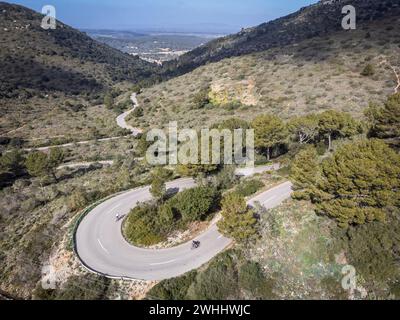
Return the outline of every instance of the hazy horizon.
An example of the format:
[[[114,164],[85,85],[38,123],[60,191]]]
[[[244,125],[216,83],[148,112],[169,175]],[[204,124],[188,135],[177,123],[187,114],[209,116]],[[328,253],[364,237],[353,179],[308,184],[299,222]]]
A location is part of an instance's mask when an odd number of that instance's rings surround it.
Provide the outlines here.
[[[44,5],[51,4],[55,6],[57,11],[57,19],[78,29],[95,29],[114,30],[164,32],[224,33],[234,32],[244,28],[254,26],[280,17],[296,11],[302,7],[318,2],[317,0],[282,0],[278,2],[274,0],[250,0],[246,1],[236,0],[204,0],[200,1],[188,0],[144,0],[140,1],[122,0],[118,1],[102,0],[54,0],[50,3],[42,0],[18,0],[6,2],[23,5],[40,12]]]

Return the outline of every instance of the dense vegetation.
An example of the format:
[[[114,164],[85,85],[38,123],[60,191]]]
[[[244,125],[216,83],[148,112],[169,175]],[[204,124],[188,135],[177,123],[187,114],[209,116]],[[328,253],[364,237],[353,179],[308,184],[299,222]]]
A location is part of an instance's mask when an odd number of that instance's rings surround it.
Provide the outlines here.
[[[124,224],[124,234],[128,241],[135,245],[144,246],[149,246],[154,245],[166,240],[172,233],[178,230],[185,230],[191,223],[208,219],[210,214],[218,207],[219,192],[216,188],[208,186],[201,186],[191,189],[185,190],[178,194],[166,199],[166,190],[165,185],[160,176],[155,176],[152,181],[151,192],[155,200],[138,206],[133,209],[128,216]]]
[[[255,262],[246,260],[238,251],[228,251],[216,257],[204,270],[191,272],[179,278],[163,281],[148,292],[147,299],[176,300],[188,299],[197,300],[223,300],[248,298],[257,299],[274,299],[272,291],[275,283],[265,275],[260,265]]]
[[[399,143],[400,135],[400,92],[390,97],[382,108],[375,105],[370,106],[366,111],[366,115],[367,115],[370,121],[371,125],[370,136],[379,138],[384,139],[391,139],[390,142]]]
[[[0,188],[6,186],[13,182],[18,178],[29,175],[33,177],[39,177],[43,178],[51,176],[57,181],[56,173],[57,167],[63,163],[66,155],[64,151],[57,148],[55,148],[50,150],[47,154],[43,152],[33,152],[26,155],[22,152],[16,149],[6,153],[0,156],[0,175],[3,177],[0,184]]]
[[[388,208],[400,205],[398,193],[400,185],[400,156],[382,141],[361,139],[339,146],[331,157],[325,159],[320,163],[316,150],[309,146],[298,153],[295,158],[292,165],[291,177],[295,183],[295,192],[294,197],[300,199],[311,199],[317,206],[317,211],[328,215],[336,220],[340,226],[346,228],[350,225],[356,225],[378,220],[384,222]],[[379,136],[378,132],[387,132],[382,137],[398,139],[396,118],[391,115],[400,111],[399,93],[388,98],[384,108],[380,109],[375,108],[371,112],[372,116],[370,134]],[[351,119],[346,119],[346,126],[342,126],[342,130],[354,133]],[[332,117],[336,122],[340,125],[340,117]],[[331,131],[335,126],[330,120]],[[387,125],[379,125],[386,121]],[[324,131],[327,126],[324,121]],[[391,113],[387,112],[390,107]]]
[[[298,152],[291,165],[291,178],[294,183],[295,192],[293,196],[297,199],[311,200],[315,207],[316,212],[334,219],[342,229],[332,229],[332,237],[346,253],[347,258],[350,264],[354,265],[365,281],[365,286],[369,292],[382,296],[386,294],[398,296],[395,292],[400,278],[399,271],[399,237],[400,217],[399,213],[400,201],[399,195],[400,181],[400,155],[388,145],[397,148],[399,136],[397,129],[398,120],[395,115],[400,111],[399,93],[389,97],[383,107],[371,106],[367,111],[369,118],[369,137],[386,138],[383,140],[362,138],[343,142],[330,156],[321,158],[313,146],[309,145]]]
[[[252,180],[246,180],[239,184],[235,191],[235,192],[244,197],[248,197],[254,194],[260,190],[265,186],[263,182],[259,180],[255,179],[250,179]]]

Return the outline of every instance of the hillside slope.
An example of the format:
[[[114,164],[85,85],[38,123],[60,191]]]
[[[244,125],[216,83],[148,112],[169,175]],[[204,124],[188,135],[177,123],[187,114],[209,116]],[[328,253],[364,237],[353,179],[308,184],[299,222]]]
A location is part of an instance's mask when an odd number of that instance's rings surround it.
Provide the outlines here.
[[[144,117],[132,118],[131,123],[151,127],[177,120],[181,126],[199,128],[235,116],[249,120],[262,113],[271,113],[287,118],[297,115],[319,112],[329,109],[335,109],[349,112],[358,117],[362,117],[364,108],[371,102],[380,102],[386,99],[388,95],[393,93],[397,83],[396,77],[389,65],[400,67],[400,11],[393,10],[390,14],[359,26],[357,30],[347,31],[343,30],[301,41],[291,45],[273,48],[260,52],[229,58],[202,66],[189,73],[147,89],[138,97],[145,110]],[[199,106],[199,100],[210,102]],[[372,69],[368,74],[364,72],[367,67]]]
[[[169,75],[183,74],[209,62],[214,62],[219,61],[225,58],[263,51],[268,49],[290,45],[318,36],[326,36],[342,29],[341,24],[343,16],[342,9],[347,4],[353,5],[356,9],[357,13],[357,23],[359,27],[369,23],[373,20],[379,20],[386,17],[393,16],[398,16],[400,11],[400,3],[396,0],[323,0],[314,5],[304,8],[292,14],[252,28],[242,30],[240,33],[217,39],[186,54],[181,57],[176,61],[166,64],[164,72]]]
[[[56,30],[45,30],[41,28],[42,15],[22,6],[0,2],[0,113],[0,133],[2,137],[21,139],[41,144],[77,141],[124,134],[114,121],[116,115],[112,108],[107,109],[102,105],[104,96],[108,91],[129,90],[135,84],[157,72],[158,67],[133,56],[121,52],[106,45],[98,43],[85,34],[58,21]],[[124,106],[129,108],[130,104],[127,96]],[[51,137],[59,141],[48,141]]]
[[[113,83],[124,80],[138,81],[150,75],[153,70],[154,66],[139,59],[121,52],[105,45],[96,42],[86,35],[58,21],[56,30],[45,30],[40,27],[43,16],[27,8],[21,6],[0,2],[0,39],[2,44],[0,48],[0,98],[12,98],[26,94],[34,94],[39,91],[44,92],[60,91],[69,94],[77,94],[83,91],[95,91]]]

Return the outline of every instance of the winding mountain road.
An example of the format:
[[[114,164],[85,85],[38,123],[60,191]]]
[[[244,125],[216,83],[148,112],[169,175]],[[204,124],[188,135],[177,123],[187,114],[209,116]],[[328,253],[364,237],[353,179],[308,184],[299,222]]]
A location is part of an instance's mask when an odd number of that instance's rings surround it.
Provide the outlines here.
[[[225,237],[219,233],[216,223],[212,223],[208,229],[196,238],[201,244],[200,248],[191,251],[191,242],[167,249],[145,249],[132,246],[124,238],[122,234],[122,219],[116,222],[116,215],[126,216],[135,205],[151,200],[150,187],[143,187],[120,194],[102,203],[92,210],[80,223],[76,231],[75,238],[76,252],[83,265],[91,271],[98,273],[110,278],[115,278],[149,280],[161,280],[179,276],[191,270],[198,268],[210,260],[232,243],[232,240]],[[268,208],[276,207],[291,195],[291,183],[285,183],[255,197],[248,202],[249,206],[257,202]],[[120,127],[130,130],[135,137],[142,133],[141,129],[132,127],[126,123],[126,117],[130,114],[139,106],[136,95],[132,93],[131,98],[134,108],[118,116],[116,120]],[[266,171],[279,169],[279,164],[251,168],[243,168],[237,169],[236,174],[240,176],[249,176]],[[174,181],[167,184],[168,190],[181,191],[188,188],[192,188],[196,186],[194,179],[189,178]],[[76,167],[90,165],[90,163],[66,164],[64,167]],[[112,160],[104,162],[112,165]]]
[[[104,202],[91,211],[82,221],[78,227],[75,239],[77,253],[82,263],[90,270],[110,278],[138,279],[143,280],[161,280],[179,276],[187,272],[198,268],[210,260],[232,243],[232,240],[225,237],[220,234],[215,223],[211,225],[208,229],[196,238],[201,244],[200,248],[191,251],[191,242],[167,249],[145,249],[132,246],[124,238],[121,231],[122,221],[116,222],[116,214],[125,215],[138,203],[149,201],[151,196],[148,186],[124,193]],[[267,208],[272,208],[277,206],[290,196],[292,186],[290,182],[286,182],[257,196],[249,201],[248,205],[253,205],[257,201]],[[167,184],[168,189],[184,190],[195,186],[193,179],[180,179]]]
[[[76,145],[82,145],[93,144],[99,142],[104,142],[116,140],[123,138],[130,137],[128,136],[119,136],[115,137],[103,138],[95,140],[89,140],[74,142],[59,145],[43,146],[45,147],[27,148],[23,150],[28,152],[35,151],[47,151],[51,149],[57,148],[61,148],[72,147]],[[130,98],[133,104],[133,108],[130,110],[120,115],[116,119],[117,125],[120,127],[131,131],[133,136],[137,136],[143,132],[140,128],[135,128],[127,124],[126,121],[127,116],[132,113],[135,109],[139,107],[136,93],[133,93]]]
[[[131,97],[130,98],[134,106],[133,109],[130,110],[122,114],[116,118],[116,121],[119,127],[129,130],[132,132],[133,136],[137,136],[143,132],[143,130],[142,129],[133,127],[127,124],[126,119],[135,109],[139,107],[139,106],[136,93],[132,93]]]

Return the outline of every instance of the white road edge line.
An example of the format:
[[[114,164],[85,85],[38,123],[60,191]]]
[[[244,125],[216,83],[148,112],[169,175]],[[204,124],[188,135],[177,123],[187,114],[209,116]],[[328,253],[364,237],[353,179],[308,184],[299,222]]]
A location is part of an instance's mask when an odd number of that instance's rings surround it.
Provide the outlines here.
[[[150,264],[150,266],[154,266],[161,265],[169,264],[174,262],[177,260],[173,260],[169,261],[160,263],[156,263]]]
[[[103,250],[108,254],[109,254],[109,252],[103,245],[100,240],[99,238],[98,241],[98,242]]]

